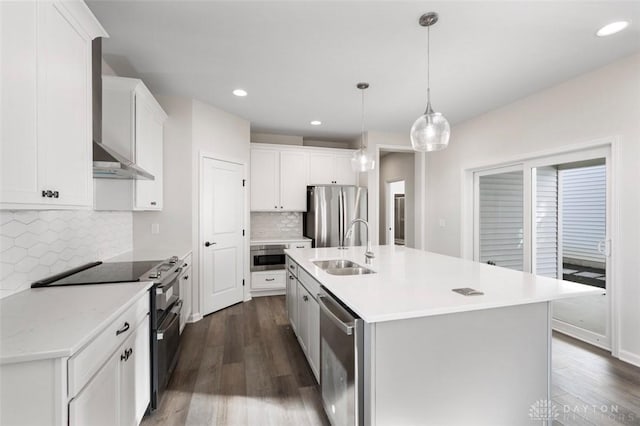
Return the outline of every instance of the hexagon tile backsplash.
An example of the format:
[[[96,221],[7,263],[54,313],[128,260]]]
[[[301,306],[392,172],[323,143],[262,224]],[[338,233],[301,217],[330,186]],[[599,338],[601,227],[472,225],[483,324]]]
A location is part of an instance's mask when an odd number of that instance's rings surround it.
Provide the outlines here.
[[[132,231],[132,212],[98,212],[86,210],[70,211],[34,211],[30,210],[16,211],[0,210],[0,299],[29,287],[34,281],[89,262],[106,259],[132,249],[133,242]]]

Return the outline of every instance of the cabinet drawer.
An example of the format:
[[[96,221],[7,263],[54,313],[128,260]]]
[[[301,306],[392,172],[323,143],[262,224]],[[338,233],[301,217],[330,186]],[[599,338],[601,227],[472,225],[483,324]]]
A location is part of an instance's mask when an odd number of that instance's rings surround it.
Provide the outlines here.
[[[289,248],[293,249],[310,248],[311,248],[311,241],[301,241],[297,242],[294,242],[289,244]]]
[[[285,279],[286,273],[283,269],[282,271],[270,272],[256,272],[252,273],[252,284],[251,282],[252,289],[285,289]]]
[[[146,291],[137,301],[118,318],[111,323],[94,339],[90,342],[80,351],[69,359],[68,364],[68,371],[69,383],[68,385],[69,397],[75,396],[111,355],[131,334],[139,323],[149,312],[149,295]]]
[[[314,299],[317,300],[317,296],[320,290],[320,286],[318,282],[308,274],[304,269],[300,268],[298,270],[298,278],[300,282]]]
[[[298,266],[291,258],[287,256],[286,259],[286,270],[290,273],[297,277],[298,273]]]

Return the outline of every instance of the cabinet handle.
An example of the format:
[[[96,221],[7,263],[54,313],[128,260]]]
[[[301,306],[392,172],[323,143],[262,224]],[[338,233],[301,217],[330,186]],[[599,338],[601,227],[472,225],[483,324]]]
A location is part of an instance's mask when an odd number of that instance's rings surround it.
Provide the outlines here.
[[[190,277],[187,275],[183,277],[183,280],[186,280]]]
[[[265,281],[270,282],[270,281],[274,281],[276,279],[274,278],[266,278]]]
[[[130,329],[130,324],[127,322],[125,322],[123,326],[123,327],[116,331],[116,336],[121,334],[125,332]]]
[[[277,205],[273,207],[276,209],[279,207]]]
[[[307,295],[303,295],[303,299],[306,303],[308,300],[308,296]]]
[[[186,264],[185,262],[182,267],[184,269],[186,269],[188,266],[187,262]]]
[[[296,246],[296,248],[305,248],[305,246]]]
[[[155,201],[153,201],[149,203],[153,206],[157,205],[157,202]]]
[[[59,198],[59,193],[58,191],[46,190],[42,190],[41,195],[43,196],[41,197],[52,198]]]
[[[280,209],[283,209],[283,206],[280,206]]]

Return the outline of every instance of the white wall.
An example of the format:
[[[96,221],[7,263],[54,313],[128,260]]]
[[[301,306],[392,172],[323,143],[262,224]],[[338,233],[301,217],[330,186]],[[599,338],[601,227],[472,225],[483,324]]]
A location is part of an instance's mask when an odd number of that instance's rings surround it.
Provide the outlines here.
[[[619,300],[619,346],[621,358],[640,364],[640,336],[638,329],[640,318],[640,194],[638,187],[640,180],[640,54],[619,61],[453,127],[449,146],[446,150],[428,154],[428,203],[426,237],[428,250],[455,256],[461,256],[462,169],[502,162],[532,153],[549,150],[602,138],[618,137],[618,155],[615,159],[614,182],[619,197],[617,201],[619,232],[617,259],[614,269],[614,278]],[[444,227],[439,226],[440,218],[446,222]]]
[[[192,118],[193,100],[185,98],[162,96],[155,96],[168,116],[164,124],[163,167],[163,210],[158,212],[134,212],[133,217],[133,230],[134,250],[163,247],[176,248],[176,254],[192,247],[192,214],[191,210],[192,202]],[[159,224],[159,234],[151,234],[152,224]]]
[[[401,180],[405,182],[405,245],[408,247],[415,247],[415,161],[413,153],[391,153],[384,156],[380,161],[380,165],[379,200],[380,200],[379,241],[382,244],[394,244],[394,241],[386,241],[387,217],[388,206],[387,193],[387,187],[386,183]]]
[[[199,206],[200,154],[206,154],[218,159],[246,164],[245,176],[249,179],[250,143],[250,123],[246,120],[194,99],[192,114],[192,200],[192,229],[194,273],[195,282],[199,282],[199,252],[200,248],[199,237]],[[250,228],[249,203],[250,179],[246,188],[245,207],[245,226],[246,230],[245,251],[245,278],[249,279],[249,242]],[[194,284],[194,301],[199,301],[199,286]],[[194,311],[199,305],[194,304]]]
[[[378,209],[380,161],[379,152],[381,148],[386,151],[395,150],[413,153],[410,142],[408,129],[406,133],[399,134],[378,132],[367,132],[367,149],[375,158],[376,166],[373,170],[365,174],[361,173],[359,177],[360,184],[366,183],[368,190],[368,212],[373,245],[379,243],[379,213]],[[414,248],[424,248],[423,240],[424,212],[425,208],[423,204],[425,191],[425,155],[417,152],[414,156],[414,178],[415,186],[414,190],[415,198],[414,214],[415,219]],[[409,235],[407,231],[404,238],[409,239]]]

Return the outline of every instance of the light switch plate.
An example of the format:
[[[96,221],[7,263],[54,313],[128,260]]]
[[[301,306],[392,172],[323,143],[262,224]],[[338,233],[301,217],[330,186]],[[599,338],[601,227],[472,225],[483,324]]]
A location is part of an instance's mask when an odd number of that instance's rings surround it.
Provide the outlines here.
[[[155,223],[151,225],[151,233],[154,234],[158,234],[160,233],[160,229],[159,224]]]

